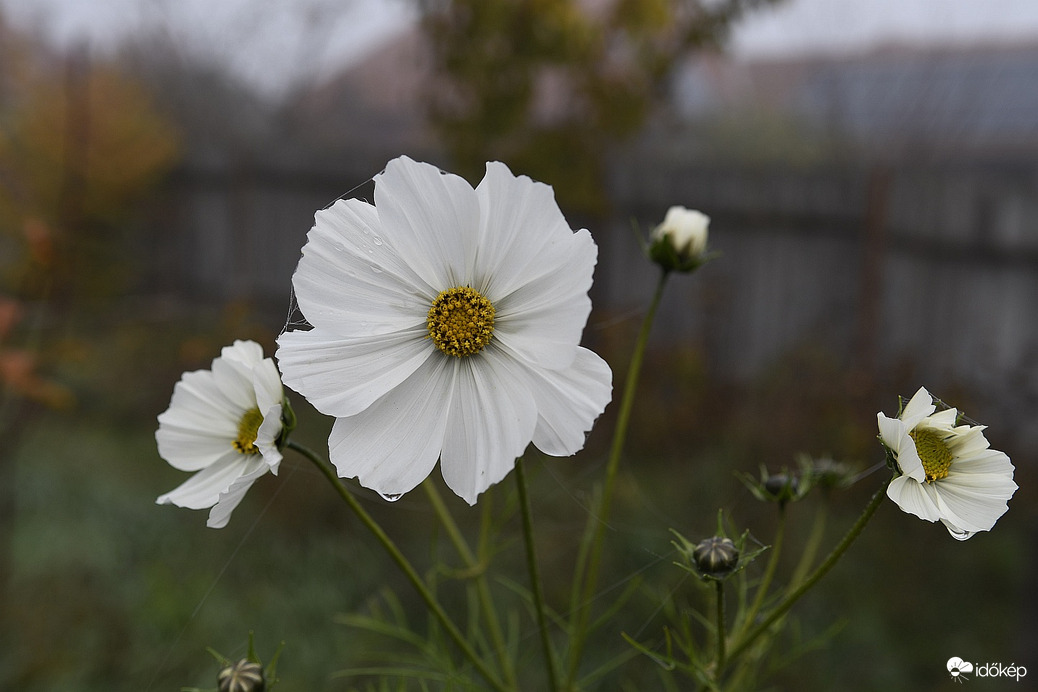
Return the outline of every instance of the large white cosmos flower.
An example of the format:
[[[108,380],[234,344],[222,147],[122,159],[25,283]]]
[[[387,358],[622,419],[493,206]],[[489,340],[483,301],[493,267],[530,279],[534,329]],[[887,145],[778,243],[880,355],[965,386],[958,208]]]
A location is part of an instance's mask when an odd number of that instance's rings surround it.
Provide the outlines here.
[[[471,505],[486,488],[504,478],[530,442],[549,455],[568,456],[582,448],[588,431],[611,397],[611,371],[603,360],[578,344],[591,307],[588,295],[598,250],[587,230],[572,232],[556,204],[551,187],[512,174],[502,163],[487,163],[485,179],[474,189],[462,178],[401,156],[375,178],[374,205],[355,199],[341,200],[317,214],[292,282],[300,309],[314,329],[283,333],[277,355],[286,385],[302,393],[320,412],[337,417],[329,440],[330,457],[342,477],[357,477],[360,483],[391,499],[412,489],[430,474],[438,459],[447,485]]]
[[[222,349],[221,356],[212,361],[212,369],[185,373],[175,387],[169,408],[158,417],[159,427],[156,438],[160,455],[176,469],[198,472],[174,490],[159,497],[157,504],[170,504],[193,509],[212,507],[206,525],[212,528],[222,528],[255,480],[269,471],[276,474],[282,457],[277,445],[283,433],[283,387],[272,358],[263,358],[262,347],[253,341],[239,341]]]
[[[882,413],[877,414],[880,438],[893,454],[902,474],[890,483],[886,494],[904,511],[931,522],[941,520],[956,539],[965,540],[977,532],[990,530],[1007,509],[1007,502],[1018,487],[1013,480],[1014,468],[1006,454],[989,448],[989,442],[982,433],[986,426],[956,425],[959,413],[953,407],[938,411],[933,398],[925,388],[920,388],[904,408],[898,418],[889,418]]]

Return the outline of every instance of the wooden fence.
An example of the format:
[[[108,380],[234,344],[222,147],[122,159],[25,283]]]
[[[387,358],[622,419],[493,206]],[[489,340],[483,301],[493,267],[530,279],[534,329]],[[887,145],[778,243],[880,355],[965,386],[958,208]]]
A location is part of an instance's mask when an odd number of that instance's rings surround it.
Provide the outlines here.
[[[656,272],[641,256],[631,220],[647,231],[673,203],[698,208],[711,216],[711,246],[723,254],[692,279],[675,279],[663,304],[654,337],[655,347],[691,345],[702,351],[715,377],[747,379],[790,350],[811,342],[841,356],[851,366],[868,370],[910,361],[922,383],[953,382],[1000,394],[1000,400],[1034,412],[1038,394],[1038,168],[975,166],[952,168],[903,167],[783,169],[705,168],[630,161],[618,167],[611,183],[617,214],[591,230],[600,246],[592,326],[636,314],[648,302]],[[183,170],[172,182],[159,223],[147,239],[153,265],[148,271],[150,287],[216,302],[242,298],[283,311],[288,304],[290,278],[315,211],[378,171],[382,163],[358,164],[355,173],[330,175],[273,170]],[[370,199],[370,186],[359,192]]]

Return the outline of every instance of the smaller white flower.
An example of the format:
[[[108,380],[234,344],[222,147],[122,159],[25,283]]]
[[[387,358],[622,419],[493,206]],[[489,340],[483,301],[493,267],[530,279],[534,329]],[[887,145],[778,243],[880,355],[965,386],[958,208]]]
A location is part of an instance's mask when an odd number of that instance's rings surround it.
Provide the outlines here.
[[[877,414],[881,441],[891,451],[902,474],[891,482],[886,493],[904,511],[931,522],[941,520],[955,539],[965,540],[977,532],[990,530],[1008,508],[1007,503],[1018,487],[1013,480],[1014,468],[1006,454],[989,448],[989,442],[982,433],[986,426],[956,425],[959,413],[953,408],[937,411],[933,398],[925,388],[920,388],[904,408],[898,418],[889,418],[882,413]]]
[[[210,528],[222,528],[253,482],[268,471],[275,474],[282,459],[278,444],[284,430],[282,382],[272,359],[263,357],[262,347],[254,342],[240,340],[225,348],[212,364],[212,369],[185,373],[175,387],[169,408],[158,417],[159,426],[156,437],[159,453],[173,468],[197,473],[177,488],[157,498],[157,504],[171,504],[192,509],[212,508],[207,523]]]
[[[672,206],[668,210],[662,223],[655,228],[652,233],[652,239],[654,243],[666,240],[673,247],[679,258],[685,261],[700,257],[706,250],[708,238],[708,228],[710,220],[708,216],[696,210],[688,209],[682,206]]]

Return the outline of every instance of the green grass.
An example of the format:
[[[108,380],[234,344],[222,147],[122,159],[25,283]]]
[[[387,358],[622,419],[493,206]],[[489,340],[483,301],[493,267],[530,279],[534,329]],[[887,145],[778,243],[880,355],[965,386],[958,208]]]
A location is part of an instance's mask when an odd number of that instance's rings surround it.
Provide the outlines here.
[[[336,678],[336,671],[365,664],[379,640],[335,622],[338,613],[368,613],[382,587],[394,588],[408,617],[421,628],[421,609],[388,560],[305,461],[289,454],[279,476],[260,479],[223,531],[204,528],[206,513],[154,505],[154,498],[187,478],[161,461],[154,447],[154,416],[165,407],[180,369],[206,366],[220,346],[186,364],[181,339],[149,347],[145,331],[131,329],[87,353],[88,360],[109,346],[104,367],[69,378],[79,395],[80,409],[31,416],[5,455],[5,480],[15,508],[1,559],[7,571],[0,635],[0,688],[30,692],[164,692],[185,686],[214,687],[217,666],[206,645],[232,658],[243,655],[250,629],[262,657],[286,642],[279,666],[283,692],[365,689],[368,681]],[[616,497],[601,587],[614,589],[602,599],[605,605],[636,578],[643,582],[625,609],[590,647],[588,668],[628,651],[620,629],[644,641],[658,640],[665,622],[659,600],[697,603],[701,595],[671,563],[671,527],[693,539],[713,534],[718,507],[762,544],[770,541],[773,507],[758,504],[734,477],[735,470],[755,473],[759,464],[792,465],[794,451],[829,453],[868,465],[883,458],[873,432],[875,406],[827,386],[835,375],[825,362],[796,362],[797,388],[781,368],[740,391],[708,382],[689,354],[657,354],[648,368]],[[778,689],[917,690],[944,686],[944,661],[955,654],[968,660],[1034,663],[1016,643],[1029,624],[1022,611],[1032,578],[1032,470],[1016,458],[1022,490],[995,531],[958,544],[944,530],[885,505],[843,562],[792,612],[806,640],[845,620],[836,637],[767,681]],[[531,459],[533,510],[546,595],[553,604],[565,604],[575,537],[586,521],[586,501],[600,475],[611,418],[604,416],[584,453],[570,460]],[[419,492],[390,505],[363,491],[364,501],[421,569],[427,569],[450,551],[430,550],[432,515]],[[875,476],[832,498],[826,547],[850,524],[881,479]],[[521,545],[511,519],[497,557],[501,570],[525,585]],[[524,675],[534,689],[543,677],[527,612],[520,612]],[[328,423],[299,402],[299,440],[321,450]],[[655,679],[652,662],[638,656],[625,676],[606,677],[599,689],[607,690]],[[789,539],[794,545],[808,533],[819,498],[792,506]],[[473,536],[480,512],[448,495],[459,522]],[[492,491],[495,508],[507,507],[513,492],[511,477]],[[458,596],[445,578],[446,599]]]

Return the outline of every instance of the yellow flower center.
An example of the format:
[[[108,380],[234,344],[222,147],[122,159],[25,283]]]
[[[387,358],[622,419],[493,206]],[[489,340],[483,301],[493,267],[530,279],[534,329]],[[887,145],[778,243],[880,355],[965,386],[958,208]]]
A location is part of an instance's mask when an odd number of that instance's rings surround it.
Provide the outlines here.
[[[494,329],[495,309],[491,302],[471,287],[455,287],[439,293],[428,312],[427,325],[430,337],[438,348],[447,355],[459,357],[469,356],[479,352],[490,342]]]
[[[263,416],[258,408],[254,407],[244,412],[238,424],[238,434],[232,445],[239,453],[249,455],[259,453],[259,449],[255,444],[259,429],[263,421]]]
[[[917,428],[908,433],[913,439],[920,459],[926,475],[926,481],[930,483],[947,477],[953,457],[952,453],[943,436],[939,431],[929,428]]]

